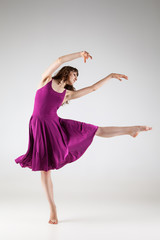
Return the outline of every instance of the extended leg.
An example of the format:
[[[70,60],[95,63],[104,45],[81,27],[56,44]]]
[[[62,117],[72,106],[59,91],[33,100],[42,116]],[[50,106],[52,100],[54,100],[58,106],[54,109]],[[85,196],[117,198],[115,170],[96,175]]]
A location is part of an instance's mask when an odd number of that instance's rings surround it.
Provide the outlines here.
[[[51,178],[51,171],[41,171],[41,178],[42,184],[46,193],[48,201],[49,201],[50,209],[50,218],[49,223],[58,223],[57,213],[56,210],[56,206],[54,201],[53,192],[53,184]]]
[[[122,135],[131,135],[132,137],[136,137],[140,131],[147,131],[152,129],[151,127],[145,126],[127,126],[123,127],[98,127],[96,134],[98,136],[107,138],[108,137],[112,137]]]

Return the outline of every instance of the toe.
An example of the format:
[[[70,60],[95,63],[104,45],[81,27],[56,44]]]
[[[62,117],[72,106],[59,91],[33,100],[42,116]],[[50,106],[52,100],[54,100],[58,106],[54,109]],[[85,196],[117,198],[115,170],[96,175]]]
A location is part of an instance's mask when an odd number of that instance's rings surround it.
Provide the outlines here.
[[[146,126],[146,130],[151,130],[152,128],[153,127]]]
[[[57,220],[51,220],[51,219],[47,222],[53,224],[57,224],[58,223]]]

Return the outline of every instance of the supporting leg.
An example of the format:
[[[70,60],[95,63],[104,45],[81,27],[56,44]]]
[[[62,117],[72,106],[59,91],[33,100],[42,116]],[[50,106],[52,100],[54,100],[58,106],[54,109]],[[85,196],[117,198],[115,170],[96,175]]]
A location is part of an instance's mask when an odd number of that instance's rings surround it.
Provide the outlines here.
[[[42,184],[44,188],[45,192],[47,196],[48,201],[50,206],[50,218],[49,223],[58,223],[57,213],[56,210],[56,206],[54,201],[53,190],[53,185],[51,177],[51,171],[41,171],[41,178]]]

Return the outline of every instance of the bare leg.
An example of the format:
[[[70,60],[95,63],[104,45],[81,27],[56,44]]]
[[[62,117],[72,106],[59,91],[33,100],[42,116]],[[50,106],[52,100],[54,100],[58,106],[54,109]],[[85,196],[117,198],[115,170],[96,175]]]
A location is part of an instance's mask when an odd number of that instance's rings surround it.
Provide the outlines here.
[[[42,184],[46,193],[48,201],[49,201],[50,209],[50,218],[49,223],[56,223],[57,225],[58,221],[56,209],[56,206],[54,201],[53,192],[53,185],[51,177],[51,171],[41,171],[41,178]]]
[[[108,138],[106,137],[112,137],[122,135],[129,135],[133,137],[136,137],[140,131],[147,131],[152,129],[151,127],[145,126],[129,126],[125,127],[99,127],[96,133],[97,136]]]

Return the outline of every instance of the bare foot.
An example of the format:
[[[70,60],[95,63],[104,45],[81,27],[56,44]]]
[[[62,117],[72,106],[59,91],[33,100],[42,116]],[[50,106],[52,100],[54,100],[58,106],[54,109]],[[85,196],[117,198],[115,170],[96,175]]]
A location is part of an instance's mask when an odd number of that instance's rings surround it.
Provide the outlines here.
[[[48,223],[53,224],[58,224],[58,220],[57,215],[56,207],[55,205],[52,211],[51,209],[50,215],[50,219],[49,219]]]
[[[152,127],[144,126],[134,126],[130,128],[129,135],[133,136],[131,137],[136,137],[139,133],[141,131],[147,131],[152,129]]]

